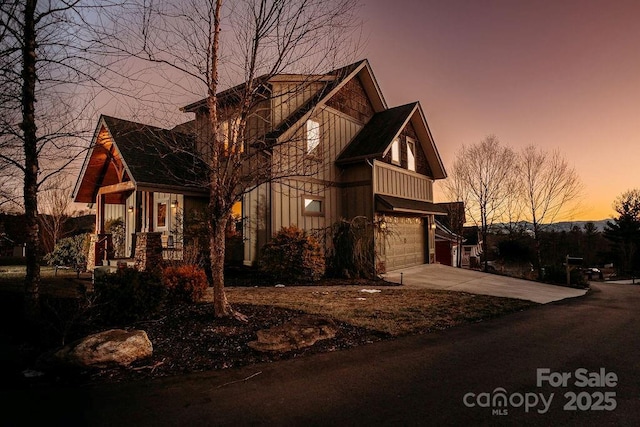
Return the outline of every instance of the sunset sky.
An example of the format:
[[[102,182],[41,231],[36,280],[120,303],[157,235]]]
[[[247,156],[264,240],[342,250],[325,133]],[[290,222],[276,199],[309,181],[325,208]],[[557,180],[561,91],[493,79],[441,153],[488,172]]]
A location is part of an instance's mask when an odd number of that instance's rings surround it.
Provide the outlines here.
[[[420,100],[445,166],[450,168],[457,152],[463,144],[473,144],[494,133],[502,143],[517,149],[532,143],[549,150],[558,148],[578,171],[584,184],[583,207],[571,220],[595,220],[613,217],[612,201],[623,191],[640,186],[640,27],[640,1],[614,1],[563,0],[542,1],[422,0],[364,0],[364,32],[367,39],[364,54],[369,59],[389,106]]]
[[[612,202],[624,191],[640,186],[640,1],[631,0],[362,0],[362,50],[354,60],[368,58],[390,107],[420,100],[446,168],[451,168],[456,154],[464,144],[475,144],[493,133],[504,144],[518,150],[527,145],[534,144],[547,150],[559,149],[578,172],[585,188],[580,210],[569,220],[597,220],[614,217]],[[134,120],[143,120],[127,100],[117,100],[100,112]],[[184,105],[204,95],[189,93],[182,90],[184,97],[170,98],[169,109],[178,114],[176,105]],[[436,187],[436,202],[445,200]]]

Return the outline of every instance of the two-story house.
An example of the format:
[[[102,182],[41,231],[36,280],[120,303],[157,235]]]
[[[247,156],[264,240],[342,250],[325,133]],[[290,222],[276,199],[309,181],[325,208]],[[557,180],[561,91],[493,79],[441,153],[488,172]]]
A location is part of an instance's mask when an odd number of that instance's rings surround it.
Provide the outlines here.
[[[435,261],[435,215],[444,215],[444,210],[433,203],[433,182],[447,176],[419,102],[388,108],[368,61],[364,60],[319,76],[279,75],[262,82],[264,100],[247,123],[247,130],[258,138],[274,142],[268,169],[276,179],[266,181],[245,194],[234,210],[242,220],[243,249],[242,256],[245,265],[255,264],[261,248],[275,231],[292,224],[309,231],[328,227],[340,218],[364,217],[378,220],[386,230],[375,244],[380,263],[387,271]],[[149,235],[160,235],[165,254],[180,251],[184,221],[190,211],[203,208],[207,202],[207,189],[193,184],[201,172],[185,150],[206,150],[207,103],[204,99],[183,107],[183,111],[195,114],[195,120],[168,130],[105,116],[101,117],[73,194],[75,202],[95,203],[97,211],[95,264],[99,264],[113,252],[101,248],[100,242],[111,240],[104,226],[109,219],[122,218],[126,229],[124,248],[120,256],[140,259],[150,249],[145,246]],[[313,172],[308,174],[277,174],[278,170],[293,162],[313,163]],[[233,88],[219,94],[219,105],[233,104]],[[231,117],[222,124],[225,132],[234,128]],[[178,145],[183,150],[169,150],[165,147]]]

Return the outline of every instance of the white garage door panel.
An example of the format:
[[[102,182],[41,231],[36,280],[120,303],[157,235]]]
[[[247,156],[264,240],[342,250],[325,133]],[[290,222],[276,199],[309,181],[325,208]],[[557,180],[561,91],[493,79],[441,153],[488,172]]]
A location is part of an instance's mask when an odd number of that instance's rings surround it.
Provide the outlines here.
[[[389,271],[422,264],[425,262],[425,238],[424,227],[422,218],[416,217],[387,217],[388,228],[392,231],[387,240],[388,244],[386,248],[386,269]]]

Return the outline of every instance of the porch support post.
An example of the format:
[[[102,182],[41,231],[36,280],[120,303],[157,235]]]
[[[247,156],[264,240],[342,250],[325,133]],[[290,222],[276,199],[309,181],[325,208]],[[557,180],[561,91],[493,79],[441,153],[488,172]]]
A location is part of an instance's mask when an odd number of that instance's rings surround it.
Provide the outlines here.
[[[142,194],[140,191],[136,191],[135,194],[134,212],[135,222],[134,232],[138,232],[142,231],[142,210],[143,212],[142,205]]]
[[[148,192],[148,199],[147,197],[148,202],[147,209],[148,231],[149,232],[154,232],[154,193],[152,192]]]
[[[96,226],[96,232],[99,234],[104,234],[105,232],[104,226],[105,202],[105,198],[104,194],[97,194],[97,203]]]

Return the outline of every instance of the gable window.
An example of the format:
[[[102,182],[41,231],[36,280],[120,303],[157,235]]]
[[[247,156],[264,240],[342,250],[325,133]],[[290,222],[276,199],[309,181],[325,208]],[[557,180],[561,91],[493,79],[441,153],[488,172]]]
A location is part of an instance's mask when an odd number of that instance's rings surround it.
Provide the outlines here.
[[[407,138],[407,169],[412,171],[416,171],[415,154],[415,141],[409,138]]]
[[[312,120],[308,120],[306,123],[306,129],[307,133],[306,138],[306,153],[310,153],[314,151],[318,146],[320,142],[319,122]]]
[[[302,196],[302,202],[303,214],[310,216],[320,216],[324,215],[324,199],[320,197],[312,196]]]
[[[391,148],[391,159],[392,163],[396,164],[400,164],[400,142],[398,138],[395,138],[392,143]]]

